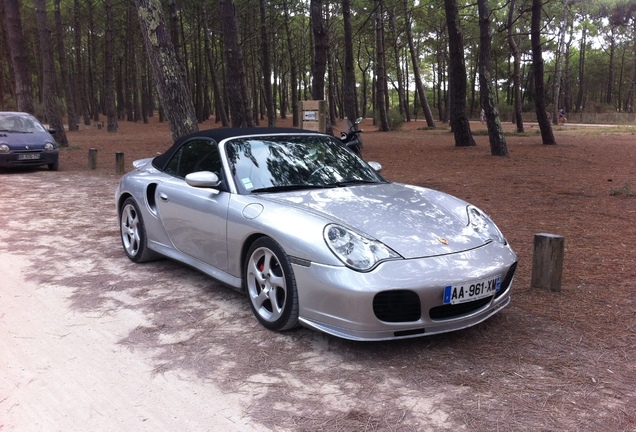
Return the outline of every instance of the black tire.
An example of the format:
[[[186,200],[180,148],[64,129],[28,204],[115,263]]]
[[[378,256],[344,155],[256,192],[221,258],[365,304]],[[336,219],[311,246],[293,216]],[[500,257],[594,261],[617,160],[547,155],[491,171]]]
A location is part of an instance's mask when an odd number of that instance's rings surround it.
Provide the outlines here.
[[[126,254],[130,260],[137,263],[146,262],[157,258],[158,254],[147,247],[147,236],[144,221],[136,201],[131,197],[126,199],[121,207],[119,216],[121,240]]]
[[[248,252],[244,267],[243,278],[252,311],[261,324],[268,329],[276,331],[285,331],[298,326],[299,306],[295,278],[288,257],[280,245],[270,238],[262,237],[253,243]]]
[[[59,169],[59,160],[57,160],[53,163],[47,164],[48,169],[54,171],[58,171]]]

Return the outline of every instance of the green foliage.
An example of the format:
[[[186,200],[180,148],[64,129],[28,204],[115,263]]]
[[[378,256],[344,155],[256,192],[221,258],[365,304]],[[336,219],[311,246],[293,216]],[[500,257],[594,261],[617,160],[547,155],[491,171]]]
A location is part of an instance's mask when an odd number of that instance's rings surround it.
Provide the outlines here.
[[[405,120],[403,115],[400,113],[398,108],[390,108],[387,112],[387,120],[389,124],[390,131],[402,130],[401,129]],[[368,115],[375,119],[374,120],[375,124],[380,124],[379,112],[368,111]]]
[[[398,109],[392,107],[387,113],[388,120],[389,126],[392,131],[400,130],[402,128],[404,121],[404,116],[400,113]]]

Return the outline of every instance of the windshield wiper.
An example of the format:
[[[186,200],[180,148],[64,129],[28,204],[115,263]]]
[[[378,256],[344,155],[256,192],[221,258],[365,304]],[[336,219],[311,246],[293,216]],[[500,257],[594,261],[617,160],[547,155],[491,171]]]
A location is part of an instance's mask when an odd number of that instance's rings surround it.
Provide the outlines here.
[[[372,184],[378,184],[385,183],[385,182],[374,180],[348,180],[346,181],[337,182],[329,185],[331,186],[340,187],[344,187],[357,185]]]
[[[31,133],[22,130],[8,129],[0,129],[0,132],[17,133]]]
[[[311,189],[316,189],[333,188],[338,186],[330,184],[325,185],[298,184],[294,185],[287,185],[273,186],[255,189],[251,191],[251,193],[274,192],[282,192],[298,190]]]

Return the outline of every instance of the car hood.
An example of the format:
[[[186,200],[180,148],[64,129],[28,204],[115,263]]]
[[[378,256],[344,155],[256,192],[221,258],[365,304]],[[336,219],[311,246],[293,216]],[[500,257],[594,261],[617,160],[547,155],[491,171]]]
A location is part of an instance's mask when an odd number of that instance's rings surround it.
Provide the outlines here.
[[[49,142],[54,143],[55,141],[49,133],[43,132],[24,133],[14,132],[0,132],[0,141],[6,143],[11,149],[17,150],[26,149],[27,145],[31,149],[39,149],[43,148],[45,143]]]
[[[395,183],[380,184],[284,193],[260,196],[266,199],[314,213],[354,229],[380,241],[406,258],[429,257],[465,251],[479,247],[490,241],[482,237],[469,226],[466,209],[467,203],[447,194],[429,189]]]

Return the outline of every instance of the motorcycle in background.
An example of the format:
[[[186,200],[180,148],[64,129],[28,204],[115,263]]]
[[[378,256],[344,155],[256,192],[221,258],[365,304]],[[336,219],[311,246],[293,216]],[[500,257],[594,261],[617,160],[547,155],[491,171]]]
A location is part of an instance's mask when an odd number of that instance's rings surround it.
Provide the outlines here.
[[[355,154],[361,157],[362,143],[360,137],[360,133],[364,131],[358,128],[358,124],[360,124],[363,119],[360,117],[355,120],[355,121],[350,127],[348,132],[341,132],[340,140],[347,148]]]

